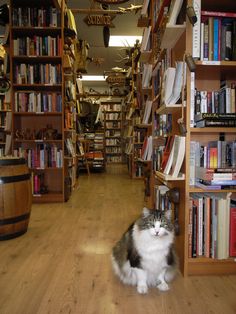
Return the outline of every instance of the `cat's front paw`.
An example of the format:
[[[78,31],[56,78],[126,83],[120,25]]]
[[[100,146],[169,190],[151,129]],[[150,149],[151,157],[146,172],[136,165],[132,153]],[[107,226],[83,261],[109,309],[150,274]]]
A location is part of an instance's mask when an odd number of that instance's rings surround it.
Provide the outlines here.
[[[142,294],[146,294],[148,292],[148,288],[147,285],[141,284],[143,285],[138,285],[137,288],[138,293]]]
[[[159,284],[158,283],[157,288],[161,291],[168,291],[169,289],[169,287],[167,283],[165,282],[163,282]]]

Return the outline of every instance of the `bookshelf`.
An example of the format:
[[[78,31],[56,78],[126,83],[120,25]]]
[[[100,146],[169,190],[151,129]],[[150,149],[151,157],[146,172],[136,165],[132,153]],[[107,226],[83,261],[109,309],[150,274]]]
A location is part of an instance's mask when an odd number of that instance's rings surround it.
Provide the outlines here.
[[[122,139],[123,112],[122,103],[120,102],[102,102],[101,104],[103,107],[104,121],[105,143],[105,149],[106,163],[122,163],[124,160],[123,154]]]
[[[10,4],[10,65],[11,63],[10,73],[12,85],[12,132],[13,136],[12,143],[13,152],[15,156],[22,156],[26,158],[29,167],[32,173],[32,179],[33,201],[38,202],[60,202],[64,201],[64,163],[63,159],[64,153],[64,119],[63,104],[64,92],[63,87],[64,83],[62,73],[62,60],[63,52],[62,50],[64,39],[63,23],[64,1],[61,2],[61,8],[54,8],[54,1],[25,1],[21,3],[18,1],[12,0]]]
[[[209,125],[198,123],[195,116],[198,106],[195,90],[201,92],[201,108],[206,108],[208,102],[202,103],[205,91],[209,92],[207,100],[214,99],[214,104],[220,101],[222,107],[222,101],[217,98],[218,93],[231,93],[231,108],[235,111],[235,60],[231,59],[204,60],[201,56],[201,38],[205,38],[201,34],[206,18],[201,18],[201,12],[198,16],[200,24],[197,44],[193,39],[196,34],[196,27],[191,24],[188,18],[182,20],[180,25],[168,25],[169,14],[164,15],[172,1],[149,1],[149,20],[152,27],[151,32],[152,41],[151,56],[144,60],[151,61],[153,66],[152,85],[152,121],[153,153],[151,175],[149,182],[150,200],[151,207],[156,208],[156,190],[163,185],[170,189],[177,188],[180,193],[178,220],[180,229],[179,235],[176,236],[176,247],[180,261],[180,269],[183,275],[236,274],[235,257],[229,257],[229,248],[228,235],[230,231],[229,223],[226,223],[223,230],[218,229],[212,222],[219,221],[218,227],[222,225],[222,219],[229,219],[230,206],[231,200],[236,198],[235,185],[232,179],[232,185],[228,182],[220,186],[216,185],[210,188],[203,188],[195,183],[199,181],[196,164],[199,160],[200,152],[203,152],[201,162],[210,162],[210,155],[219,163],[212,171],[217,173],[216,177],[222,175],[219,167],[229,168],[228,172],[234,176],[235,162],[235,138],[236,128],[228,123],[223,126],[198,127],[201,125]],[[176,63],[184,60],[187,53],[195,57],[194,62],[197,68],[192,73],[186,65],[186,87],[181,87],[179,100],[175,103],[165,102],[165,72],[168,67],[176,67]],[[179,175],[175,178],[169,173],[164,173],[161,163],[168,137],[177,135],[185,136],[185,155]],[[217,0],[213,3],[209,0],[188,0],[187,5],[196,7],[196,3],[201,4],[201,9],[205,11],[228,12],[235,14],[236,6],[232,1],[228,0],[223,3]],[[225,210],[220,213],[213,215],[215,208],[221,208],[221,203]],[[219,111],[223,114],[228,113],[229,104],[223,102],[226,111]],[[213,184],[208,174],[208,185]],[[212,146],[218,145],[218,150],[212,150]],[[186,128],[186,133],[183,133],[182,122]],[[202,219],[203,224],[198,220],[198,227],[195,219]],[[199,52],[199,56],[195,55],[195,49]],[[196,246],[196,236],[200,241]],[[168,7],[164,11],[163,6]],[[234,44],[232,40],[232,52]]]

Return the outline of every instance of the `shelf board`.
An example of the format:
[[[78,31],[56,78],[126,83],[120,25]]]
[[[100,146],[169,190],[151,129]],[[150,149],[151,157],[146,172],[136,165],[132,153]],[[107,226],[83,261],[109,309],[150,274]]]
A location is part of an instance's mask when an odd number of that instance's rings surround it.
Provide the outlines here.
[[[235,67],[236,65],[236,61],[195,61],[195,64],[199,66],[218,66]]]
[[[62,112],[13,112],[14,115],[29,116],[41,116],[39,115],[46,116],[61,116],[62,114]]]
[[[162,39],[161,45],[161,49],[166,49],[174,47],[176,43],[179,39],[185,30],[186,29],[186,25],[185,24],[181,25],[172,25],[166,24],[166,26]]]
[[[230,128],[222,127],[206,127],[202,128],[190,128],[190,132],[193,133],[234,133],[236,132],[236,128],[228,127]]]
[[[218,190],[214,189],[205,189],[195,186],[197,187],[191,186],[190,185],[189,192],[190,193],[206,192],[209,193],[223,193],[221,192],[226,193],[235,192],[236,190],[230,189],[219,189],[221,190],[217,189]]]
[[[183,174],[179,174],[179,176],[174,178],[172,177],[174,176],[164,174],[164,173],[157,171],[155,173],[157,177],[158,178],[164,181],[181,181],[185,180],[185,175]]]
[[[156,111],[157,114],[164,114],[173,113],[180,110],[182,108],[182,104],[177,104],[173,105],[172,104],[168,105],[163,105],[159,108]]]
[[[57,192],[59,193],[53,192],[55,193],[52,192],[45,194],[33,194],[33,202],[36,203],[41,203],[58,202],[63,202],[64,200],[63,193]]]
[[[151,124],[145,124],[139,123],[141,124],[135,124],[134,127],[141,128],[148,128],[152,126]]]
[[[236,270],[236,259],[233,258],[220,260],[216,259],[206,258],[203,257],[199,258],[194,258],[188,259],[188,275],[220,275],[235,274]]]

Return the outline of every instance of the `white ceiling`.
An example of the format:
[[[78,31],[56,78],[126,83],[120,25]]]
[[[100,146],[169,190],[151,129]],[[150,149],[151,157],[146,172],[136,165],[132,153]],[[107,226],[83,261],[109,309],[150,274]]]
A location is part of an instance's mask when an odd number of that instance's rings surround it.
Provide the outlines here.
[[[103,75],[104,71],[108,71],[112,69],[112,67],[124,67],[124,62],[120,63],[114,61],[120,59],[118,52],[125,57],[125,51],[118,48],[104,47],[103,34],[103,26],[88,26],[83,20],[86,16],[86,14],[74,13],[77,28],[78,36],[77,34],[78,39],[84,39],[88,42],[90,47],[89,52],[89,57],[94,58],[104,58],[104,62],[102,65],[98,66],[93,63],[89,63],[88,66],[87,71],[89,75]],[[130,12],[123,14],[118,14],[112,21],[115,26],[114,28],[110,28],[110,35],[142,35],[143,29],[137,27],[137,21],[140,14],[139,10],[136,15],[134,12]],[[100,8],[100,4],[92,1],[86,0],[68,0],[67,3],[68,8],[73,9],[89,9],[91,6],[91,4],[95,5]],[[109,9],[114,10],[118,10],[119,7],[126,8],[131,6],[131,4],[139,5],[143,3],[143,0],[133,0],[118,5],[110,5]],[[83,85],[96,86],[101,84],[88,83],[84,83]]]

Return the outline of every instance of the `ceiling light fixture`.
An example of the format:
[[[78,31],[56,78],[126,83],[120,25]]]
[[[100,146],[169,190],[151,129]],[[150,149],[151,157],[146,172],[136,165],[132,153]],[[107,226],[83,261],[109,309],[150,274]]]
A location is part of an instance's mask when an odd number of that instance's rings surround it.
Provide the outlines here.
[[[102,75],[83,75],[81,79],[83,81],[105,81],[107,77],[106,75],[105,77]]]
[[[142,36],[124,36],[120,35],[118,36],[110,36],[109,45],[109,47],[133,47],[135,45],[136,41],[137,40],[142,41]]]

